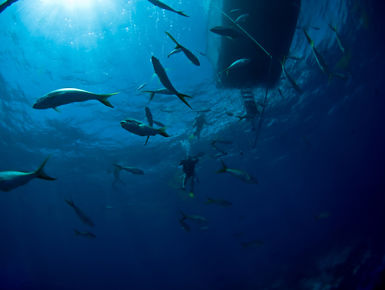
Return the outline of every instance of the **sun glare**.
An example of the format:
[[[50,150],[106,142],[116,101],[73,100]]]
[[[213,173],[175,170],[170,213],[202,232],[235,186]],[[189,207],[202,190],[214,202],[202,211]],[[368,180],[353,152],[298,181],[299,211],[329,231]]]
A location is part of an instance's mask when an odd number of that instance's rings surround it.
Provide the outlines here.
[[[90,0],[41,0],[41,4],[45,6],[53,6],[60,7],[66,10],[84,10],[91,9],[95,2],[99,2],[98,1]]]

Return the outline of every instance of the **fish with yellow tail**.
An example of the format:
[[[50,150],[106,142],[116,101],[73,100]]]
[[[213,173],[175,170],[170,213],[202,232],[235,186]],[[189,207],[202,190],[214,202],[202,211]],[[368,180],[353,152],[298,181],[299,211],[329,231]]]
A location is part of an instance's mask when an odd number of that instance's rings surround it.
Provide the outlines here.
[[[33,106],[34,109],[47,109],[51,108],[57,111],[57,107],[68,104],[72,103],[89,101],[90,100],[96,100],[107,106],[113,109],[113,105],[108,101],[108,98],[119,93],[103,94],[97,94],[83,90],[74,88],[62,88],[64,89],[59,89],[51,92],[38,99]]]
[[[181,11],[178,11],[174,9],[166,4],[158,0],[148,0],[149,2],[158,7],[162,9],[170,11],[185,17],[190,17]]]
[[[223,160],[221,160],[222,168],[217,171],[217,173],[227,173],[237,178],[246,183],[251,184],[258,184],[258,180],[252,176],[248,173],[242,170],[229,168],[226,165]]]
[[[192,98],[189,96],[181,93],[176,90],[169,79],[165,70],[160,62],[156,57],[152,56],[151,60],[154,68],[155,73],[158,77],[163,86],[169,91],[176,96],[191,109],[193,109],[192,108],[185,99],[188,98]]]
[[[0,171],[0,191],[8,192],[20,186],[24,185],[28,183],[33,179],[37,178],[52,181],[56,180],[56,178],[50,177],[44,172],[44,168],[49,158],[47,158],[39,167],[37,170],[31,172],[11,171]]]
[[[194,65],[199,66],[200,66],[200,63],[198,58],[189,50],[178,42],[176,40],[169,32],[165,32],[166,34],[176,45],[175,49],[168,55],[168,57],[172,55],[173,54],[180,52],[183,52],[185,55]]]
[[[146,145],[150,136],[160,135],[164,137],[171,137],[166,133],[165,128],[155,128],[145,124],[142,122],[132,119],[128,119],[120,122],[122,128],[136,135],[141,136],[146,136],[147,140],[145,144]]]

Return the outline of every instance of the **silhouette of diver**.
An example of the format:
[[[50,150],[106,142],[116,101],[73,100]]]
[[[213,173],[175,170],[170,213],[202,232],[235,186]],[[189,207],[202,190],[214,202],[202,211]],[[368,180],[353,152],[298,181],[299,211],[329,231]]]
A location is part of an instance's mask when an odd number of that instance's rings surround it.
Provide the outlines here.
[[[183,172],[184,173],[182,185],[182,189],[185,190],[188,182],[189,179],[190,181],[190,189],[189,193],[190,197],[194,197],[194,185],[196,180],[195,171],[195,167],[199,160],[198,156],[188,156],[187,159],[180,161],[179,165],[182,166]]]
[[[207,121],[204,113],[200,113],[196,118],[194,121],[193,128],[194,129],[193,136],[198,138],[199,139],[200,139],[201,131],[203,130],[204,126],[205,125],[209,125],[211,124]]]

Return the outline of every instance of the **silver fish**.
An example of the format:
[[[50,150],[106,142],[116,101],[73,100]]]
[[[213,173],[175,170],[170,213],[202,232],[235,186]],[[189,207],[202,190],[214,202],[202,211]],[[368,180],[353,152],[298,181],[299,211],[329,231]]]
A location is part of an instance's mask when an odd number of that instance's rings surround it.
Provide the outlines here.
[[[190,108],[192,109],[191,107],[185,99],[186,98],[191,98],[190,96],[180,93],[175,89],[168,77],[165,70],[158,59],[156,57],[152,56],[151,60],[154,68],[154,70],[160,81],[166,89],[174,94],[183,102]]]
[[[235,61],[230,65],[222,72],[225,72],[226,74],[230,73],[228,72],[235,69],[238,69],[247,65],[251,62],[251,60],[246,58],[242,58]]]
[[[73,209],[80,220],[85,224],[91,227],[95,226],[94,225],[94,222],[76,205],[75,204],[72,200],[65,200],[66,203]]]
[[[258,184],[258,180],[246,172],[238,169],[232,169],[227,167],[225,163],[221,159],[222,167],[221,169],[216,172],[219,173],[228,173],[233,176],[241,180],[246,183],[251,184]]]
[[[0,171],[0,190],[3,191],[8,192],[18,187],[26,184],[35,178],[38,178],[51,181],[56,180],[56,178],[51,177],[47,175],[44,171],[44,167],[49,159],[48,157],[40,166],[37,170],[31,172],[11,171]]]
[[[62,88],[64,89],[59,89],[51,92],[38,99],[33,106],[33,108],[38,109],[46,109],[51,108],[55,109],[59,106],[77,102],[82,102],[90,100],[97,100],[106,106],[113,108],[113,106],[108,100],[108,98],[119,93],[103,94],[97,94],[93,93],[83,90],[72,88]]]
[[[230,27],[218,26],[211,28],[210,31],[221,36],[228,37],[232,39],[234,39],[240,37],[241,35],[238,31]]]
[[[164,9],[178,14],[185,17],[190,17],[181,11],[178,11],[172,8],[166,4],[158,0],[148,0],[149,2],[158,7]]]
[[[176,41],[176,40],[169,32],[165,32],[170,39],[176,44],[174,51],[180,49],[191,62],[195,65],[200,66],[200,63],[198,58],[189,50]]]
[[[144,175],[144,171],[138,168],[132,167],[123,166],[118,164],[113,164],[117,170],[121,171],[122,170],[129,172],[136,175]]]
[[[151,136],[160,135],[164,137],[171,137],[166,133],[165,128],[154,128],[147,125],[139,121],[132,119],[128,119],[126,120],[120,122],[120,123],[122,127],[123,128],[132,133],[141,136]]]

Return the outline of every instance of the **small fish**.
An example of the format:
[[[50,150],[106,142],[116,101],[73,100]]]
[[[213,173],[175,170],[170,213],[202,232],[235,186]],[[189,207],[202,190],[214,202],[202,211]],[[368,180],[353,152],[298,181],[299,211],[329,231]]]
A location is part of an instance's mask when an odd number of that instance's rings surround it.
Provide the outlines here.
[[[231,206],[232,204],[231,202],[224,200],[220,199],[216,199],[208,198],[206,202],[205,203],[205,204],[210,205],[210,204],[215,205],[226,207]]]
[[[141,136],[147,136],[147,137],[151,136],[160,135],[164,137],[171,137],[166,133],[165,128],[154,128],[147,125],[139,121],[132,119],[128,119],[120,122],[121,126],[121,127],[134,134]],[[147,140],[145,144],[147,144],[148,138],[147,139]]]
[[[229,111],[224,112],[229,116],[231,117],[234,116],[234,113]]]
[[[322,72],[328,75],[330,79],[332,77],[332,73],[329,70],[328,66],[322,56],[318,51],[315,46],[314,42],[309,35],[306,30],[307,29],[303,29],[305,36],[312,49],[313,53],[314,56],[318,65]]]
[[[91,227],[95,226],[94,225],[94,222],[86,215],[84,213],[79,207],[75,205],[75,203],[71,200],[65,200],[66,203],[71,207],[72,207],[79,219],[85,224]]]
[[[200,66],[200,63],[198,58],[189,50],[176,41],[176,40],[169,32],[165,32],[168,37],[176,44],[174,51],[180,49],[185,55],[194,65],[199,66]]]
[[[286,59],[285,59],[281,62],[282,70],[284,73],[286,77],[289,81],[290,83],[293,87],[298,93],[302,93],[303,92],[302,90],[291,75],[288,73],[285,67],[285,63]]]
[[[132,167],[123,166],[118,164],[113,164],[113,165],[116,169],[120,171],[123,170],[131,173],[137,175],[144,175],[144,171],[138,168]]]
[[[318,220],[325,219],[329,218],[331,214],[329,213],[331,212],[322,212],[314,217],[316,218],[314,219]]]
[[[181,11],[178,11],[174,9],[162,2],[158,0],[148,0],[149,2],[158,7],[164,9],[178,14],[185,17],[190,17]]]
[[[96,94],[83,90],[72,88],[64,88],[53,91],[38,99],[33,106],[33,108],[38,109],[45,109],[52,108],[57,111],[57,107],[59,106],[77,102],[82,102],[90,100],[97,100],[106,106],[113,108],[113,106],[108,100],[108,98],[119,93],[103,94]]]
[[[180,211],[182,215],[182,219],[185,220],[189,219],[190,220],[199,224],[206,224],[208,222],[206,218],[202,216],[196,215],[188,215],[186,214],[182,211]]]
[[[12,4],[18,1],[19,0],[8,0],[6,1],[0,5],[0,13],[2,12],[8,7]]]
[[[156,57],[152,56],[151,60],[154,68],[154,70],[160,81],[166,89],[174,94],[191,109],[193,109],[191,107],[185,99],[186,98],[191,98],[190,96],[180,93],[176,90],[170,81],[167,75],[165,70],[158,59]]]
[[[145,83],[141,84],[139,87],[138,85],[137,91],[139,91],[144,88],[144,87],[148,84]]]
[[[249,174],[246,172],[241,170],[228,168],[225,164],[223,160],[221,160],[222,166],[222,168],[216,172],[219,173],[228,173],[241,180],[246,183],[251,184],[258,184],[258,183],[257,179],[253,177]]]
[[[199,228],[201,231],[205,231],[209,230],[209,227],[207,226],[203,226]]]
[[[175,94],[167,89],[163,88],[162,89],[152,90],[147,90],[142,92],[147,93],[148,93],[150,94],[150,98],[149,102],[151,102],[156,94],[169,95],[173,95]]]
[[[228,37],[231,39],[234,39],[240,37],[241,35],[238,31],[230,27],[218,26],[211,28],[210,31],[221,36]]]
[[[96,235],[92,233],[87,231],[83,232],[80,231],[76,229],[74,229],[74,232],[76,236],[79,236],[87,238],[92,239],[96,238]]]
[[[152,114],[149,108],[149,107],[146,106],[145,108],[145,112],[148,123],[150,127],[154,127],[153,126],[154,123]]]
[[[236,13],[242,11],[242,9],[234,9],[230,10],[230,13]]]
[[[330,29],[334,32],[336,37],[337,43],[342,53],[345,53],[345,49],[343,45],[340,37],[337,31],[337,28],[331,24],[330,23],[328,24]]]
[[[242,242],[241,244],[242,248],[247,248],[261,246],[265,243],[264,242],[260,240],[251,240],[253,241]]]
[[[242,23],[246,21],[249,16],[249,15],[250,14],[247,13],[243,14],[237,17],[235,21],[235,22],[239,24],[240,23]]]
[[[0,171],[0,191],[8,192],[18,187],[26,184],[32,180],[32,179],[37,178],[52,181],[57,179],[47,175],[44,171],[44,167],[49,159],[48,157],[40,166],[37,170],[31,172],[11,171]]]
[[[247,65],[251,62],[251,60],[246,58],[242,58],[235,61],[222,72],[222,73],[226,73],[228,76],[229,71],[235,70],[243,67]]]

